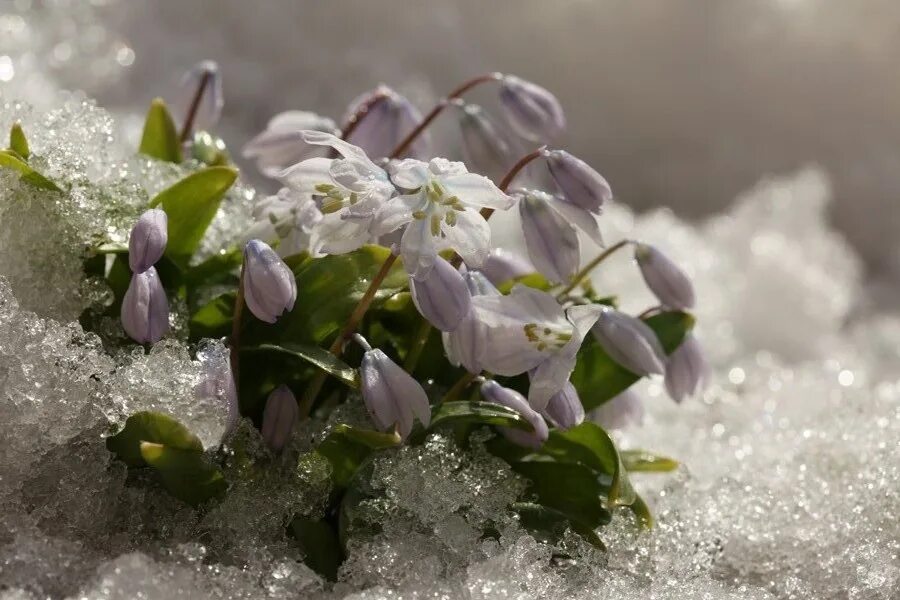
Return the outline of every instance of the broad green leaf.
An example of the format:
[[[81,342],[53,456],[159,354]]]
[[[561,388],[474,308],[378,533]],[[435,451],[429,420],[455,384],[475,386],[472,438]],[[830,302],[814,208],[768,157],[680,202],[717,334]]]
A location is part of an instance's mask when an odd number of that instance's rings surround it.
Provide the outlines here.
[[[570,380],[577,390],[586,410],[593,409],[611,399],[638,381],[640,377],[614,362],[601,347],[593,336],[589,335],[585,340],[578,354],[577,363]],[[645,319],[646,324],[655,331],[666,353],[672,353],[680,344],[684,337],[693,327],[694,319],[690,314],[679,312],[664,312]]]
[[[602,505],[608,490],[589,468],[580,464],[555,462],[551,460],[524,460],[511,463],[511,468],[529,481],[528,493],[535,494],[540,504],[561,512],[570,519],[593,529],[610,521],[612,514]]]
[[[439,425],[450,424],[454,425],[468,423],[479,425],[489,425],[509,427],[531,431],[533,427],[517,412],[504,406],[487,402],[475,401],[471,402],[465,401],[444,402],[433,411],[430,428],[434,428]]]
[[[236,296],[235,292],[228,292],[215,298],[196,311],[191,317],[189,324],[191,340],[198,340],[202,338],[216,338],[230,335],[233,317],[235,300]]]
[[[167,490],[175,497],[195,507],[225,491],[227,484],[221,472],[210,463],[202,451],[181,449],[157,443],[141,442],[140,447],[141,458],[159,474]]]
[[[512,279],[501,283],[497,286],[501,293],[508,294],[515,285],[519,284],[545,291],[550,290],[554,285],[538,272],[533,273],[518,277]]]
[[[191,286],[197,286],[201,284],[224,283],[238,282],[234,270],[242,264],[242,250],[235,248],[214,255],[195,266],[191,267],[185,274],[185,281]]]
[[[181,143],[172,118],[162,98],[156,98],[152,102],[147,114],[139,149],[140,153],[160,160],[175,163],[182,163]]]
[[[375,451],[400,445],[403,440],[395,433],[384,433],[356,428],[342,424],[334,427],[315,450],[328,460],[332,468],[332,482],[336,488],[345,488],[349,483],[362,463]]]
[[[30,151],[26,136],[25,135],[20,123],[17,122],[12,125],[10,132],[9,149],[17,154],[24,159],[27,160],[30,155]]]
[[[642,450],[625,450],[620,452],[620,456],[627,471],[632,472],[668,472],[677,469],[679,465],[678,461],[671,458],[655,454]]]
[[[304,563],[320,575],[331,581],[336,581],[338,568],[342,560],[342,552],[337,534],[332,526],[327,522],[303,516],[297,516],[292,521],[288,529],[289,533],[298,543],[304,554]]]
[[[107,449],[114,453],[127,464],[132,467],[146,466],[140,447],[142,442],[149,442],[166,446],[175,449],[203,453],[203,447],[200,440],[175,419],[165,414],[147,411],[142,411],[130,416],[126,421],[125,427],[117,434],[106,439]]]
[[[244,352],[263,352],[267,351],[283,353],[300,359],[311,364],[333,376],[351,388],[359,388],[359,376],[357,370],[352,368],[325,349],[318,346],[288,342],[284,342],[279,345],[271,344],[262,344],[258,346],[240,349]]]
[[[48,190],[60,192],[63,190],[53,182],[35,170],[25,162],[21,156],[12,150],[0,150],[0,166],[18,171],[21,175],[21,179],[37,187]]]
[[[168,216],[168,241],[165,254],[178,264],[186,265],[198,246],[206,230],[213,219],[224,196],[237,177],[237,171],[229,167],[208,167],[190,175],[161,192],[151,200],[149,207],[161,206]]]
[[[511,505],[512,510],[519,514],[521,524],[531,531],[540,540],[553,544],[561,539],[566,529],[570,529],[581,536],[589,543],[597,548],[605,551],[606,547],[594,529],[577,520],[572,519],[563,512],[539,504],[527,502],[516,502]]]

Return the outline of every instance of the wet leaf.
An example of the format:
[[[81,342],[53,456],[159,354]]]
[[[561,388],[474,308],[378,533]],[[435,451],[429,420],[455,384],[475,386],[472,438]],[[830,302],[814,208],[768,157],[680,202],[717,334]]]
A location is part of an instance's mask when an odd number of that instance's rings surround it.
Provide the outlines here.
[[[10,132],[9,149],[27,161],[30,155],[30,151],[26,136],[25,135],[20,123],[17,122],[12,125]]]
[[[142,137],[139,148],[140,153],[160,160],[175,163],[182,163],[181,143],[171,115],[163,99],[158,98],[153,100],[146,116]]]
[[[333,376],[351,388],[358,389],[360,385],[358,371],[345,363],[323,348],[311,345],[288,342],[284,342],[280,345],[272,344],[263,344],[254,347],[242,348],[241,352],[278,352],[295,357],[311,364]]]
[[[63,190],[53,182],[40,173],[35,170],[17,153],[11,150],[0,150],[0,167],[8,168],[20,172],[21,179],[39,188],[52,191],[62,192]]]
[[[164,485],[171,495],[195,507],[224,492],[228,485],[219,469],[212,465],[202,451],[180,449],[152,442],[142,442],[139,448],[144,461],[158,473]]]
[[[147,466],[140,449],[141,442],[149,442],[164,445],[170,448],[203,453],[203,446],[199,439],[177,420],[165,414],[147,411],[143,411],[131,415],[126,421],[125,427],[117,434],[106,439],[107,449],[114,453],[127,464],[132,467]]]
[[[504,406],[488,402],[474,401],[453,401],[440,404],[433,412],[430,426],[430,430],[440,425],[456,425],[463,424],[486,425],[509,427],[531,431],[532,427],[519,413]]]

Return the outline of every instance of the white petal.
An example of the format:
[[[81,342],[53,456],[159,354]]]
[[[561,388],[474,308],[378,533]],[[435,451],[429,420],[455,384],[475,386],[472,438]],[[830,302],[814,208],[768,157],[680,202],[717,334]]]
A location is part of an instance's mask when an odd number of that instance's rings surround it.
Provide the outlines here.
[[[431,174],[428,168],[428,163],[413,159],[404,159],[397,161],[392,161],[389,166],[389,170],[391,175],[391,179],[398,187],[410,190],[415,190],[426,184],[430,181]]]
[[[541,411],[545,409],[551,397],[561,390],[568,381],[570,375],[576,364],[575,356],[560,352],[546,359],[532,372],[528,398],[530,406],[537,411]]]
[[[552,207],[565,217],[571,224],[584,232],[595,243],[602,247],[604,243],[596,216],[590,212],[561,198],[556,197],[552,203]]]
[[[331,134],[325,132],[313,130],[303,130],[302,135],[307,144],[329,146],[339,153],[344,158],[367,164],[371,171],[378,171],[382,170],[372,162],[362,149],[347,142]]]
[[[522,198],[519,204],[523,233],[529,257],[539,272],[554,282],[564,282],[571,278],[578,270],[580,261],[580,246],[576,230],[564,217],[549,207],[550,198],[545,199],[529,194]]]
[[[394,231],[413,220],[412,213],[421,209],[425,203],[422,197],[418,194],[395,197],[383,204],[375,215],[372,225],[372,233],[376,236],[381,236]]]
[[[464,204],[470,206],[507,210],[513,206],[514,200],[503,192],[486,177],[472,173],[460,174],[441,177],[440,182],[450,195],[459,197]]]
[[[457,222],[453,227],[443,222],[441,226],[446,236],[448,246],[454,249],[463,259],[468,267],[477,269],[482,265],[489,255],[490,251],[490,227],[485,219],[477,211],[467,209],[456,213]]]
[[[439,157],[435,157],[430,160],[428,164],[430,175],[440,177],[443,181],[443,177],[466,174],[468,172],[464,163],[459,161],[451,161],[447,159]]]
[[[288,131],[298,131],[311,129],[316,130],[337,129],[335,122],[331,119],[309,111],[294,110],[290,110],[274,115],[270,120],[267,125],[268,130],[279,132]]]
[[[314,255],[331,254],[343,254],[357,249],[371,240],[372,236],[369,231],[369,220],[342,219],[338,214],[327,215],[313,228],[310,245]]]
[[[414,220],[407,225],[401,240],[400,250],[405,269],[410,276],[420,279],[427,276],[432,269],[437,255],[437,247],[435,239],[431,232],[429,219]]]
[[[306,193],[314,193],[316,185],[333,183],[330,172],[332,160],[322,157],[316,157],[301,162],[288,168],[276,175],[277,179],[297,192]]]

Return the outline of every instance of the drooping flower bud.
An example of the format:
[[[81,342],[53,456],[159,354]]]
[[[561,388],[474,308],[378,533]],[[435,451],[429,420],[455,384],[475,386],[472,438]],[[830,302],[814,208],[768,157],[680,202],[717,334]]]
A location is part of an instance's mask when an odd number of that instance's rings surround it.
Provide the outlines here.
[[[283,384],[273,390],[268,397],[264,408],[261,434],[266,444],[275,452],[280,452],[290,439],[294,427],[298,418],[298,406],[295,396],[287,386]]]
[[[169,312],[167,298],[155,268],[151,267],[142,272],[133,274],[128,288],[124,296],[121,309],[121,319],[125,332],[134,340],[139,343],[154,343],[160,340],[169,328]]]
[[[133,273],[142,273],[154,265],[162,256],[165,250],[167,242],[167,215],[162,209],[151,209],[146,211],[141,215],[132,229],[129,241],[129,254],[128,258],[130,268]]]
[[[454,331],[471,309],[471,296],[463,276],[448,261],[437,255],[433,268],[423,279],[409,278],[411,295],[416,307],[425,318],[441,331]]]
[[[265,242],[255,239],[246,244],[243,255],[243,287],[246,303],[253,314],[262,321],[273,323],[286,311],[292,311],[297,295],[297,288],[293,273],[279,256]]]
[[[492,380],[486,380],[481,387],[481,394],[487,401],[507,407],[517,412],[528,422],[532,425],[533,431],[529,432],[511,428],[501,427],[500,430],[502,434],[515,444],[536,449],[541,447],[549,435],[549,429],[543,417],[537,412],[533,410],[524,397],[516,391],[502,386]]]
[[[492,284],[497,285],[522,276],[535,272],[535,268],[523,257],[501,248],[495,248],[485,261],[480,270],[483,274]]]
[[[484,339],[488,332],[487,326],[479,320],[474,311],[470,310],[453,332],[444,332],[442,336],[445,352],[449,361],[456,366],[460,365],[470,372],[476,374],[482,372],[481,357],[485,346]],[[465,273],[464,277],[466,285],[472,297],[488,295],[499,296],[500,292],[480,271],[470,270]]]
[[[180,86],[179,94],[174,104],[178,113],[181,117],[181,123],[185,123],[193,107],[194,112],[192,130],[205,130],[215,125],[220,118],[224,102],[221,73],[216,62],[209,60],[205,60],[196,64],[183,76]]]
[[[546,407],[540,412],[545,419],[557,428],[565,430],[576,426],[582,423],[585,417],[584,409],[579,396],[575,388],[570,382],[566,382],[562,389],[551,397]]]
[[[420,384],[379,349],[369,349],[364,353],[360,368],[361,389],[364,402],[377,428],[383,431],[387,431],[395,427],[404,440],[412,430],[415,417],[426,427],[430,424],[431,410],[426,393]]]
[[[504,131],[494,123],[486,112],[480,106],[459,101],[456,105],[461,115],[459,121],[462,138],[462,149],[464,161],[471,172],[476,172],[486,176],[495,181],[499,181],[512,165],[515,159],[513,144],[506,136]]]
[[[605,403],[590,412],[589,419],[607,429],[623,429],[632,425],[639,425],[643,422],[644,410],[641,398],[636,392],[629,388],[625,390]]]
[[[565,217],[550,206],[553,202],[565,202],[544,192],[533,190],[525,190],[520,194],[516,194],[519,198],[519,208],[524,236],[529,257],[538,271],[553,282],[561,282],[569,280],[578,270],[580,262],[580,246],[576,229]]]
[[[634,255],[646,284],[663,305],[670,308],[681,310],[688,309],[695,305],[695,296],[692,283],[685,273],[672,261],[665,255],[653,246],[638,242],[635,246]]]
[[[691,396],[703,389],[709,379],[710,369],[701,346],[693,334],[689,332],[685,337],[681,344],[670,356],[667,362],[664,381],[669,396],[679,404],[686,396]]]
[[[545,150],[543,154],[552,177],[565,199],[577,206],[595,214],[599,213],[603,204],[612,199],[612,191],[606,179],[584,161],[563,150]]]
[[[642,376],[663,373],[666,357],[658,338],[651,328],[641,320],[608,307],[604,307],[592,331],[602,348],[614,361],[633,373]]]
[[[365,104],[369,105],[368,111],[359,117],[359,123],[346,140],[363,149],[367,155],[373,159],[387,157],[399,144],[419,123],[423,119],[421,113],[408,99],[386,86],[380,85],[374,90],[364,93],[353,101],[348,108],[344,120],[348,120]],[[404,154],[408,157],[428,160],[429,156],[429,138],[423,134],[416,139]]]
[[[196,357],[202,366],[202,374],[200,379],[193,389],[194,398],[198,406],[219,406],[224,412],[224,426],[220,441],[224,440],[236,427],[240,418],[238,398],[230,362],[230,353],[228,347],[220,343],[207,343],[201,345]]]
[[[562,108],[556,97],[545,88],[511,75],[504,75],[501,80],[500,99],[506,117],[512,128],[519,135],[534,142],[548,142],[556,138],[566,129],[566,119]]]
[[[311,112],[292,110],[275,115],[268,123],[266,129],[245,145],[243,149],[244,158],[256,160],[257,168],[267,177],[275,177],[289,167],[313,156],[325,154],[328,150],[321,147],[307,144],[303,139],[301,132],[305,130],[323,131],[334,135],[339,135],[339,131],[332,119]]]

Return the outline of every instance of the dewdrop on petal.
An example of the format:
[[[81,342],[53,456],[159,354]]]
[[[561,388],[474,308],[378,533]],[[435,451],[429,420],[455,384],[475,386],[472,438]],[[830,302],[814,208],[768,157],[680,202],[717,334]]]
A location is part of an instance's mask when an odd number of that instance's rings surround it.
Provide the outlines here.
[[[146,211],[141,215],[132,229],[129,240],[129,252],[128,257],[130,269],[134,273],[142,273],[151,267],[163,256],[167,243],[167,215],[162,209],[151,209]]]
[[[151,267],[143,272],[133,274],[128,288],[123,299],[121,310],[121,319],[124,330],[134,341],[144,344],[157,342],[164,336],[169,327],[169,311],[167,298],[155,268]]]
[[[549,429],[543,417],[531,407],[526,399],[517,391],[504,387],[492,380],[487,380],[481,386],[480,390],[482,395],[487,401],[507,407],[519,413],[525,420],[531,424],[533,431],[527,431],[503,427],[499,428],[503,435],[518,445],[537,449],[541,447],[549,435]]]
[[[298,419],[298,406],[295,396],[287,386],[283,384],[273,390],[268,396],[264,410],[261,431],[262,436],[266,444],[275,452],[280,452],[290,439],[292,433]]]
[[[547,405],[540,413],[546,420],[556,427],[565,430],[576,426],[584,422],[585,414],[581,400],[575,388],[571,383],[567,382],[562,389],[551,397]]]
[[[402,439],[406,439],[412,430],[415,417],[426,427],[430,424],[431,408],[425,391],[417,381],[393,361],[380,349],[372,349],[360,336],[356,336],[365,350],[360,367],[360,377],[362,397],[368,411],[377,428],[382,431],[388,431],[395,428]]]
[[[596,214],[600,212],[602,205],[612,199],[612,190],[605,178],[584,161],[563,150],[543,150],[543,155],[550,173],[555,183],[566,200],[579,207]]]
[[[692,308],[695,303],[695,295],[693,285],[685,273],[672,261],[664,254],[651,245],[638,242],[635,246],[634,255],[642,275],[647,285],[663,306],[681,310]]]
[[[438,256],[430,273],[422,279],[409,278],[410,291],[415,306],[424,317],[438,329],[445,332],[454,331],[471,309],[471,296],[463,275],[446,260]]]
[[[652,329],[641,320],[608,307],[604,307],[592,331],[599,344],[616,363],[635,374],[644,376],[664,373],[665,354],[659,341]]]
[[[511,75],[503,75],[501,79],[500,100],[506,119],[517,134],[529,140],[537,142],[547,142],[557,138],[566,128],[566,119],[562,108],[556,97],[545,88]]]
[[[681,344],[669,357],[666,365],[664,383],[669,396],[674,400],[679,403],[686,397],[694,395],[703,389],[710,376],[710,368],[707,362],[702,348],[693,333],[689,332],[685,337]]]
[[[244,250],[243,283],[244,296],[248,307],[257,318],[268,323],[275,323],[282,313],[292,311],[297,295],[296,282],[293,273],[271,247],[259,240],[254,239],[247,243]]]

